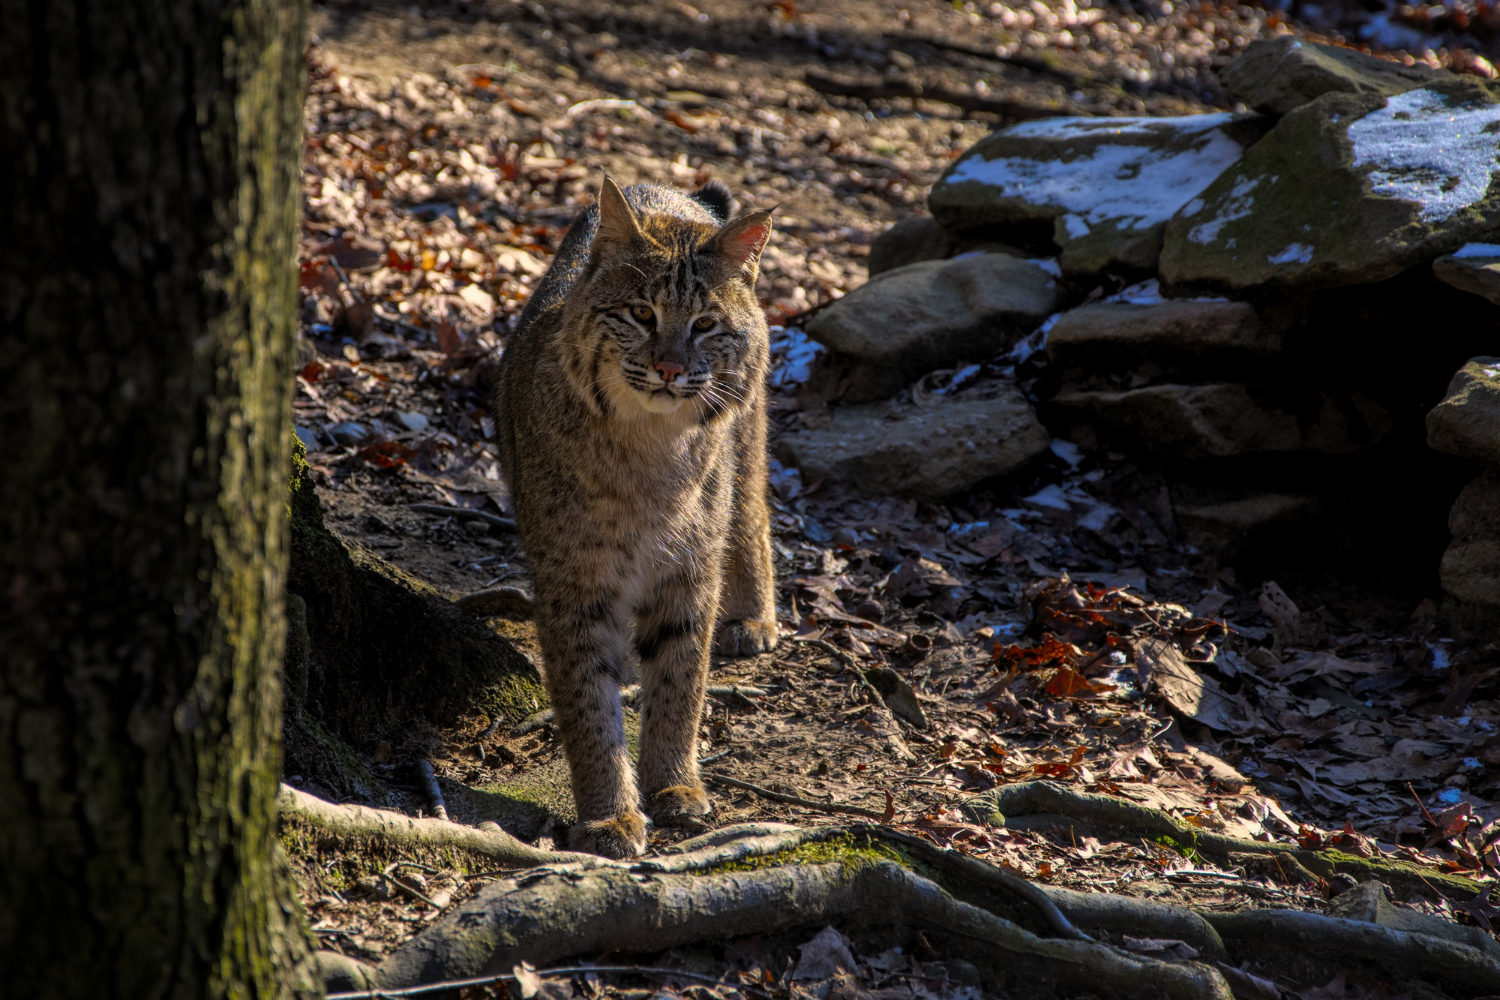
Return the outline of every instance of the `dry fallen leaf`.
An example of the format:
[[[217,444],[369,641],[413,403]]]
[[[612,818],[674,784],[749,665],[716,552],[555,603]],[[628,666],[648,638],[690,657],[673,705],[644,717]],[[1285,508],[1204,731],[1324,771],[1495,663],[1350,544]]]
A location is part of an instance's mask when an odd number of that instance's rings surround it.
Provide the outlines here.
[[[1197,673],[1185,659],[1172,641],[1163,637],[1154,637],[1137,642],[1137,664],[1143,678],[1149,677],[1156,690],[1174,711],[1216,730],[1235,730],[1240,724],[1232,712],[1233,702],[1214,679]]]

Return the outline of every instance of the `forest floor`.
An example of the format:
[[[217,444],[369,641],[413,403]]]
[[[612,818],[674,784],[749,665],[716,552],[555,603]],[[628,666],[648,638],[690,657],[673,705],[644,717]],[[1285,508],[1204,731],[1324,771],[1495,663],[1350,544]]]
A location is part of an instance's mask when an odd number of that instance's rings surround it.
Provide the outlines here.
[[[778,346],[773,428],[820,420],[827,403],[802,397],[793,375],[806,350],[797,319],[860,284],[871,238],[923,204],[927,188],[951,159],[1003,119],[982,109],[1005,102],[1068,113],[1176,115],[1229,106],[1211,73],[1253,37],[1304,29],[1258,7],[1097,5],[1037,0],[1023,7],[888,0],[660,3],[566,1],[435,6],[331,3],[316,8],[310,64],[302,278],[306,307],[295,414],[332,528],[454,599],[491,586],[529,586],[516,536],[476,521],[412,510],[417,502],[504,514],[509,508],[484,401],[491,357],[577,209],[587,204],[601,177],[691,185],[722,178],[747,208],[778,206],[760,288]],[[1340,886],[1275,866],[1220,867],[1146,841],[1113,844],[1066,829],[1023,830],[986,824],[968,804],[996,786],[1040,778],[1148,803],[1202,829],[1404,859],[1481,879],[1500,873],[1500,737],[1494,648],[1441,634],[1436,579],[1338,579],[1337,573],[1252,580],[1178,543],[1162,479],[1113,456],[1087,457],[1061,442],[1040,466],[944,505],[856,495],[777,470],[775,532],[784,639],[772,655],[715,663],[712,684],[747,688],[718,695],[702,725],[705,771],[808,803],[799,806],[719,783],[713,825],[750,821],[835,822],[838,806],[864,808],[887,822],[1057,886],[1132,894],[1214,910],[1286,905],[1320,910]],[[392,747],[357,748],[415,811],[422,803],[410,765],[431,758],[457,821],[483,820],[485,791],[563,785],[560,743],[544,718],[514,729],[479,715]],[[303,899],[325,946],[376,961],[437,915],[427,903],[340,893],[303,858]],[[1494,910],[1426,901],[1415,906],[1485,926]],[[560,803],[522,836],[547,843],[570,818]],[[537,659],[529,624],[496,618],[494,625]],[[879,699],[847,664],[890,669]],[[431,873],[455,902],[484,883]],[[1476,66],[1474,54],[1455,47],[1438,61]],[[1372,23],[1361,7],[1347,31],[1351,40]],[[660,829],[654,848],[684,835]],[[925,378],[932,391],[954,372]]]

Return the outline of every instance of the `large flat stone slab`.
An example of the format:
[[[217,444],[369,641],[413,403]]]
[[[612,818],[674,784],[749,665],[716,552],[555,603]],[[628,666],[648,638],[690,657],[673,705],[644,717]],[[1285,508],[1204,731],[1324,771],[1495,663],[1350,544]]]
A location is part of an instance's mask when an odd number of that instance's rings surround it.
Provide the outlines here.
[[[1257,111],[1281,116],[1330,92],[1390,96],[1452,78],[1450,73],[1421,65],[1409,66],[1349,49],[1322,45],[1287,36],[1252,41],[1239,57],[1218,73],[1221,81],[1230,94]]]
[[[1426,415],[1427,444],[1438,451],[1491,464],[1500,464],[1500,357],[1480,357],[1469,360],[1454,376],[1442,401]]]
[[[924,261],[883,272],[815,315],[806,325],[806,333],[834,353],[833,364],[847,364],[849,382],[843,397],[847,402],[866,402],[891,395],[927,372],[962,361],[981,362],[1034,330],[1056,307],[1059,295],[1056,279],[1045,263],[993,252],[941,261]]]
[[[1023,395],[1012,383],[998,383],[987,388],[940,401],[930,407],[892,404],[838,407],[827,428],[783,434],[776,447],[783,461],[798,467],[806,484],[822,479],[844,483],[871,495],[901,495],[934,501],[969,488],[991,477],[1009,474],[1049,450],[1050,436]]]
[[[1433,263],[1433,274],[1444,282],[1460,289],[1483,297],[1496,304],[1500,304],[1500,244],[1488,243],[1471,243],[1465,245],[1453,254],[1436,259]]]
[[[1274,356],[1281,348],[1281,335],[1262,327],[1253,305],[1227,300],[1166,300],[1150,303],[1112,302],[1086,304],[1062,314],[1048,333],[1047,349],[1050,360],[1059,365],[1097,371],[1119,371],[1148,361],[1170,366],[1199,363],[1228,363]]]
[[[1500,225],[1500,185],[1490,185],[1500,166],[1500,103],[1489,87],[1456,78],[1388,98],[1375,94],[1329,93],[1287,114],[1270,133],[1167,222],[1160,264],[1161,280],[1170,285],[1238,292],[1262,289],[1301,290],[1380,281],[1454,251]]]
[[[1118,392],[1084,391],[1058,394],[1052,404],[1061,419],[1092,427],[1100,442],[1129,451],[1171,458],[1196,459],[1293,452],[1348,453],[1363,450],[1380,440],[1391,428],[1391,416],[1379,403],[1361,394],[1273,385],[1222,383],[1205,385],[1165,384]]]
[[[1093,274],[1112,267],[1141,272],[1154,267],[1164,222],[1237,160],[1269,125],[1257,116],[1210,114],[1169,118],[1061,118],[1019,124],[1001,130],[975,144],[947,170],[929,193],[929,211],[951,232],[966,232],[1038,222],[1052,223],[1064,273]]]

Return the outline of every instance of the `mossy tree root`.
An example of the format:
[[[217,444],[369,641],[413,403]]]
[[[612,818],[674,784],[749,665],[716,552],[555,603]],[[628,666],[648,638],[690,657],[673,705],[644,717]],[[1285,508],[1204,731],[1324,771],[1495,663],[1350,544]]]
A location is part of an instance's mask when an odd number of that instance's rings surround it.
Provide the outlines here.
[[[1473,880],[1403,862],[1371,859],[1336,850],[1307,850],[1294,845],[1240,839],[1202,830],[1177,820],[1158,809],[1113,796],[1078,792],[1053,782],[1036,781],[1001,787],[978,799],[971,809],[980,821],[1022,829],[1042,828],[1059,825],[1073,826],[1079,834],[1165,837],[1221,864],[1230,861],[1233,854],[1279,855],[1292,858],[1310,872],[1324,879],[1341,872],[1361,881],[1378,880],[1407,898],[1416,894],[1430,899],[1440,896],[1459,901],[1472,900],[1483,888]]]
[[[371,553],[346,545],[326,527],[301,442],[294,441],[290,497],[290,560],[287,591],[298,598],[297,630],[287,648],[287,706],[289,719],[297,720],[306,706],[333,735],[352,745],[400,733],[414,721],[446,723],[475,708],[514,722],[541,707],[544,697],[537,669],[513,645],[433,590]]]
[[[1138,956],[1096,943],[1040,937],[990,912],[959,901],[932,882],[891,862],[856,864],[831,862],[698,875],[669,873],[649,875],[617,869],[565,872],[547,870],[524,874],[492,885],[382,961],[375,974],[382,988],[393,988],[502,971],[523,960],[540,965],[570,955],[603,952],[654,952],[699,941],[778,932],[835,923],[883,931],[902,926],[928,929],[955,939],[955,947],[1000,982],[1025,983],[1057,991],[1125,995],[1148,991],[1177,1000],[1231,1000],[1231,991],[1217,970],[1198,962],[1170,963]]]
[[[281,817],[300,821],[327,834],[352,839],[373,839],[404,846],[451,847],[492,858],[501,865],[524,868],[542,865],[600,860],[591,855],[543,850],[530,846],[500,829],[482,829],[439,819],[411,817],[401,813],[355,805],[336,805],[283,784],[280,788],[278,804]]]
[[[657,858],[620,862],[580,853],[539,851],[501,832],[356,806],[336,806],[283,786],[282,812],[334,833],[423,846],[456,847],[497,858],[502,864],[535,866],[489,888],[392,954],[375,973],[380,985],[392,988],[502,971],[521,959],[537,964],[596,951],[653,951],[699,941],[766,933],[840,921],[874,930],[931,929],[962,939],[961,954],[992,969],[997,982],[1040,984],[1051,990],[1128,993],[1147,987],[1175,998],[1229,996],[1223,976],[1208,964],[1156,961],[1099,943],[1078,928],[1088,928],[1116,940],[1128,935],[1185,940],[1209,962],[1230,962],[1269,957],[1314,975],[1353,967],[1394,977],[1394,981],[1442,984],[1459,994],[1500,993],[1500,960],[1475,947],[1427,934],[1296,910],[1265,910],[1234,914],[1208,913],[1132,897],[1051,888],[892,829],[866,824],[805,829],[765,823],[718,829]],[[876,842],[896,848],[901,865],[866,847]],[[1014,923],[999,911],[1015,913],[1014,900],[1027,904]]]
[[[1266,909],[1233,913],[1213,913],[1204,915],[1234,951],[1253,950],[1265,954],[1284,954],[1324,960],[1337,964],[1354,955],[1419,982],[1457,987],[1462,995],[1493,995],[1500,987],[1500,961],[1470,946],[1425,934],[1411,933],[1360,920],[1350,920],[1303,911]]]

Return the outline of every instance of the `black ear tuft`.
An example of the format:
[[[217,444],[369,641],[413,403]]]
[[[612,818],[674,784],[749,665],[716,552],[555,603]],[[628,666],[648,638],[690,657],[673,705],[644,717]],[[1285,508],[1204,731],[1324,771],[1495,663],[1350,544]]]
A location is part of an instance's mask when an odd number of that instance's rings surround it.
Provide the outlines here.
[[[693,192],[692,198],[710,210],[721,223],[728,220],[734,212],[735,205],[732,193],[728,186],[720,180],[711,180]]]

